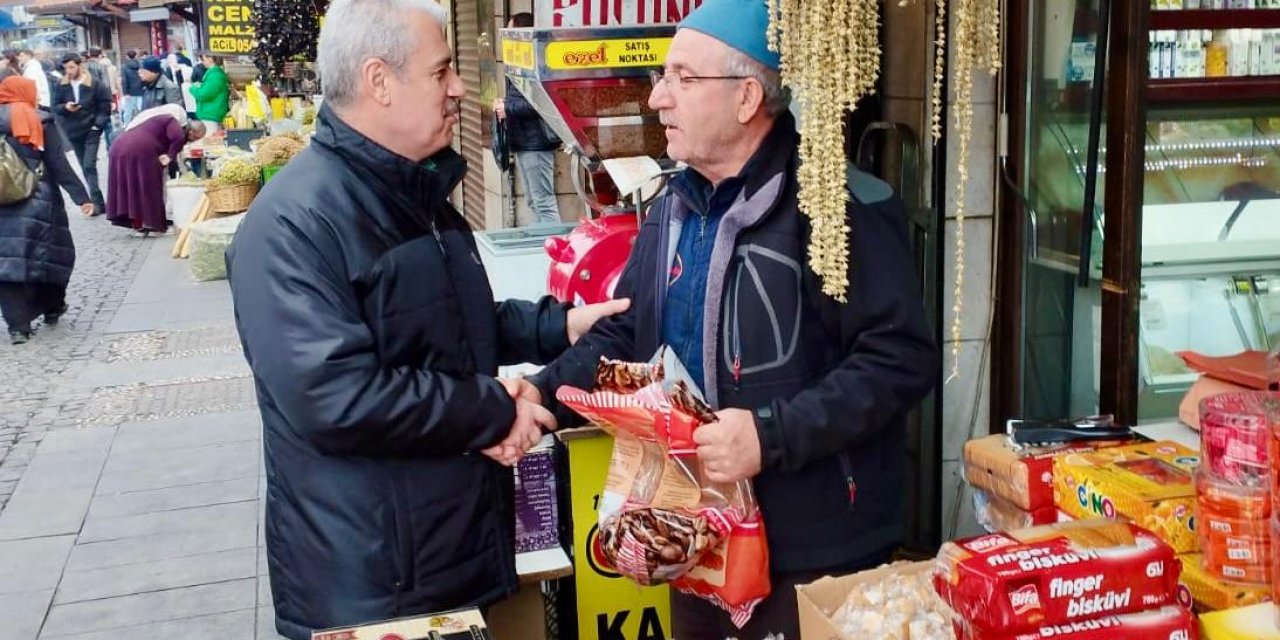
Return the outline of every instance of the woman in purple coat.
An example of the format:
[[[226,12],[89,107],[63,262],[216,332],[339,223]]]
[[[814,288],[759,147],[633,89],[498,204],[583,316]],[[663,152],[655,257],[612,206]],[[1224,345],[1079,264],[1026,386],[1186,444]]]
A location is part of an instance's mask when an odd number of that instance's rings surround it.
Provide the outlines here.
[[[205,133],[204,125],[196,120],[183,125],[176,119],[167,115],[152,118],[127,131],[114,141],[109,153],[107,216],[112,224],[133,229],[138,236],[145,237],[153,233],[166,233],[169,224],[164,205],[164,173],[169,164],[176,161],[178,154],[186,143],[200,139]]]

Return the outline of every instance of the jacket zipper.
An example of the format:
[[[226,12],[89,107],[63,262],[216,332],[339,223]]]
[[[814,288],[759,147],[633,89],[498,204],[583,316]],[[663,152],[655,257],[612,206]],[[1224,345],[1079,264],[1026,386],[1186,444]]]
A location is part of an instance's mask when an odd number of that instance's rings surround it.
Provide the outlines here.
[[[741,377],[742,363],[742,353],[740,323],[740,316],[738,310],[743,264],[743,259],[735,259],[732,263],[736,267],[729,311],[730,316],[731,348],[733,356],[732,361],[732,372],[735,392],[739,390]]]
[[[841,451],[838,455],[839,462],[843,473],[848,495],[848,505],[851,511],[856,501],[857,487],[853,474],[852,464],[847,452]]]
[[[441,253],[443,259],[445,263],[449,263],[449,258],[442,236],[439,231],[434,220],[432,220],[430,224],[430,229],[435,239],[437,246]]]

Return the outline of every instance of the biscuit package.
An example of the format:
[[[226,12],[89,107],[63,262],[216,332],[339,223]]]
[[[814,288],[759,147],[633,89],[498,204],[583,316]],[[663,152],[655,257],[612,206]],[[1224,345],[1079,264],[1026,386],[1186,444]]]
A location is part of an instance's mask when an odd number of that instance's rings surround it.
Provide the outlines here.
[[[964,447],[964,477],[970,484],[1008,502],[1026,512],[1034,512],[1054,508],[1053,459],[1059,455],[1088,452],[1123,442],[1106,442],[1025,447],[1015,447],[1004,435],[992,435],[967,441]]]
[[[562,386],[556,398],[614,436],[614,448],[598,510],[598,552],[615,570],[643,585],[669,583],[675,588],[708,600],[727,611],[738,626],[745,625],[758,602],[769,594],[768,554],[763,523],[750,482],[718,483],[708,480],[697,458],[693,432],[716,419],[674,354],[663,347],[649,364],[602,360],[598,367],[593,392]]]
[[[1191,640],[1198,638],[1198,624],[1190,611],[1178,606],[1168,606],[1157,609],[1136,613],[1106,616],[1085,620],[1076,620],[1060,624],[1048,625],[1026,632],[1003,634],[975,634],[962,624],[957,625],[957,639],[962,640],[1043,640],[1049,638],[1063,638],[1074,640]]]
[[[942,598],[972,630],[970,634],[1016,634],[1105,616],[1139,612],[1176,603],[1180,564],[1171,547],[1149,532],[1132,524],[1102,520],[1089,520],[1045,526],[945,543],[938,555],[935,587]]]
[[[1179,601],[1183,606],[1191,608],[1198,612],[1216,611],[1251,605],[1272,600],[1270,587],[1234,583],[1216,577],[1203,567],[1204,561],[1200,554],[1187,554],[1180,557],[1182,565],[1179,588]]]
[[[1094,452],[1068,454],[1055,458],[1054,484],[1057,506],[1069,516],[1082,519],[1101,517],[1132,522],[1157,535],[1181,554],[1198,550],[1195,515],[1196,491],[1193,475],[1201,459],[1198,453],[1175,442],[1163,441],[1103,449]]]

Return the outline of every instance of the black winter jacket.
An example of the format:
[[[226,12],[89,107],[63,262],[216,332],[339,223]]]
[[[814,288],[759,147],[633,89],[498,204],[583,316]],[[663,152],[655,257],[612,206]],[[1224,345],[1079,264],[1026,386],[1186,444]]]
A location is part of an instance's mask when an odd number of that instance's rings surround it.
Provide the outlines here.
[[[60,126],[68,139],[72,141],[84,141],[93,131],[102,132],[110,122],[113,98],[108,85],[93,78],[90,83],[80,87],[80,109],[74,112],[67,109],[67,103],[76,102],[73,86],[68,82],[62,81],[52,86],[52,109]],[[91,78],[90,74],[82,71],[83,76]]]
[[[78,205],[90,201],[84,185],[71,166],[66,155],[70,147],[48,113],[41,111],[45,134],[45,149],[43,153],[32,147],[22,144],[10,134],[10,118],[7,106],[0,106],[0,133],[33,169],[43,163],[44,176],[31,197],[21,202],[0,207],[0,282],[67,285],[73,270],[76,255],[65,207],[59,187],[65,188]]]
[[[495,303],[470,227],[445,200],[467,170],[462,157],[447,148],[423,164],[410,163],[349,128],[325,105],[312,144],[260,192],[226,255],[236,317],[244,350],[253,371],[263,423],[267,481],[265,533],[278,632],[302,640],[314,629],[496,602],[515,591],[513,473],[477,452],[506,438],[515,415],[514,404],[495,377],[499,364],[548,361],[567,347],[565,307],[552,301]]]
[[[538,113],[514,85],[507,79],[504,106],[506,114],[507,144],[511,151],[539,151],[554,150],[560,147],[561,142],[544,122]]]
[[[142,97],[144,86],[139,73],[142,64],[136,60],[126,60],[122,65],[121,73],[122,79],[122,89],[125,95],[137,97]]]
[[[763,471],[753,481],[766,526],[772,569],[776,572],[822,570],[870,560],[901,540],[905,454],[905,416],[932,388],[940,365],[938,351],[923,312],[902,205],[887,184],[865,174],[855,173],[847,219],[851,229],[848,303],[842,304],[821,292],[821,282],[807,262],[808,224],[796,206],[797,135],[793,118],[785,113],[741,174],[742,192],[720,221],[708,277],[703,333],[704,389],[713,407],[753,410],[762,450]],[[615,295],[633,299],[629,312],[599,321],[590,333],[534,379],[547,400],[562,384],[590,389],[599,356],[646,361],[662,343],[662,309],[675,241],[685,220],[697,216],[703,199],[689,190],[673,188],[653,208],[643,224]],[[562,405],[553,405],[562,426],[574,419]]]

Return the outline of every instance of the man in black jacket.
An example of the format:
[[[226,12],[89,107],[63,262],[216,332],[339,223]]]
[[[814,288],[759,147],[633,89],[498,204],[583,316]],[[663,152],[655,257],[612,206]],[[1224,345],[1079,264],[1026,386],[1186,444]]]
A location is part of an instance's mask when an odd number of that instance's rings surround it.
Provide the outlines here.
[[[905,416],[931,389],[941,363],[918,292],[903,205],[886,184],[856,170],[849,173],[847,303],[826,295],[809,259],[811,227],[797,205],[798,138],[787,92],[780,86],[778,55],[766,48],[767,10],[764,0],[706,0],[678,29],[648,102],[665,123],[668,155],[689,165],[648,213],[616,292],[633,300],[629,312],[601,321],[588,335],[520,390],[521,396],[549,404],[562,424],[573,419],[553,395],[562,384],[591,389],[599,357],[646,361],[665,342],[679,356],[719,417],[695,433],[698,457],[708,480],[725,482],[752,479],[766,527],[773,594],[758,605],[747,627],[738,630],[725,612],[708,602],[683,594],[672,594],[672,637],[687,640],[799,638],[795,586],[826,574],[844,574],[887,560],[902,531]]]
[[[312,630],[496,602],[516,590],[512,465],[555,421],[536,403],[516,399],[496,375],[500,364],[549,361],[589,329],[598,316],[626,308],[626,301],[569,310],[550,299],[495,303],[470,227],[446,200],[467,169],[464,160],[450,146],[465,91],[444,36],[445,14],[433,0],[333,0],[327,10],[316,62],[326,83],[313,142],[259,193],[227,254],[229,277],[241,340],[254,376],[264,428],[266,487],[265,535],[277,630],[289,639],[306,640]]]
[[[136,49],[129,49],[126,54],[126,59],[122,66],[121,74],[122,78],[122,96],[121,115],[122,123],[127,126],[130,122],[141,110],[143,91],[143,85],[140,75],[141,63],[138,59],[138,53]]]
[[[112,95],[108,85],[100,81],[85,69],[79,56],[73,53],[65,56],[62,61],[63,77],[53,90],[53,111],[59,125],[70,142],[82,169],[94,204],[94,216],[105,213],[105,202],[99,184],[97,166],[99,149],[103,134],[110,122],[112,107]]]
[[[537,223],[555,223],[561,221],[555,186],[555,152],[562,143],[533,107],[508,79],[506,83],[505,98],[495,100],[493,105],[497,118],[505,123],[507,145],[515,157],[515,164],[523,184],[525,200]],[[525,28],[534,26],[534,16],[529,12],[515,14],[509,21],[508,27]]]

